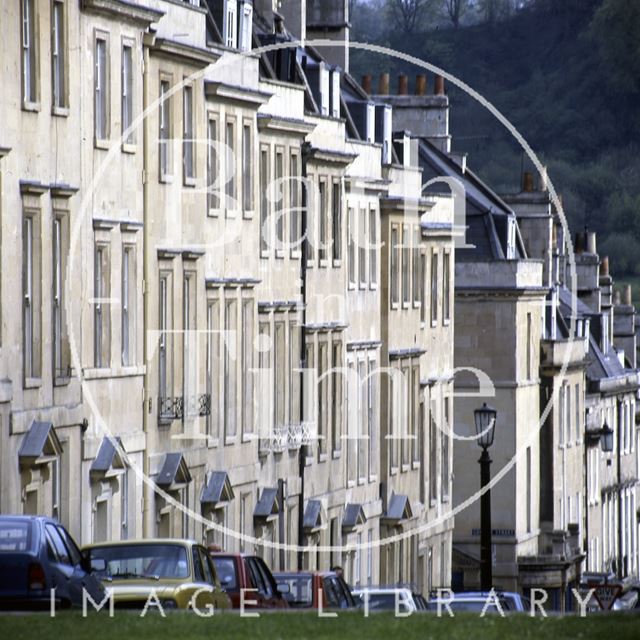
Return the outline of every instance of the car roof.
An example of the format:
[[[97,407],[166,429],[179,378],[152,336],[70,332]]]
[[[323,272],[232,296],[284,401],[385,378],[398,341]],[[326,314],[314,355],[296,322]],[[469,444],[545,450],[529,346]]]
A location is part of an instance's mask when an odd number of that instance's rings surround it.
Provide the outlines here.
[[[327,577],[337,577],[336,572],[332,571],[279,571],[277,572],[273,572],[274,577],[310,577],[314,576]]]
[[[0,521],[5,520],[17,520],[33,522],[37,521],[48,522],[58,525],[61,524],[57,519],[51,518],[47,516],[34,515],[16,514],[0,514]]]
[[[146,545],[154,545],[169,544],[185,546],[189,546],[199,544],[194,540],[190,539],[168,538],[149,538],[145,539],[135,539],[108,541],[88,544],[82,547],[86,549],[91,548],[99,548],[119,546]]]
[[[372,593],[390,593],[405,592],[412,593],[408,587],[359,587],[352,590],[354,594],[365,593],[365,592]]]

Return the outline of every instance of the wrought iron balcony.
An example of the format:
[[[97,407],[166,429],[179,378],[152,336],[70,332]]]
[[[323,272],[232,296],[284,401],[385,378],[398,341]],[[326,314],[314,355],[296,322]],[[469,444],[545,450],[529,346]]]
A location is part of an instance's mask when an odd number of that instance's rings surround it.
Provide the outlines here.
[[[210,394],[202,394],[200,395],[192,395],[184,398],[184,417],[190,418],[208,416],[211,412],[211,398]]]
[[[184,401],[183,397],[158,397],[158,421],[161,423],[166,423],[175,420],[182,419],[184,415]]]

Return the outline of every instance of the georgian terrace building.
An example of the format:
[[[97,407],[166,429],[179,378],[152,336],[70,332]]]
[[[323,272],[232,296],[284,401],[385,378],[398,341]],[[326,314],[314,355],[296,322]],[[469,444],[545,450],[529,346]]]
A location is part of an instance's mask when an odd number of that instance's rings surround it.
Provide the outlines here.
[[[82,2],[18,0],[3,4],[1,25],[8,50],[1,63],[6,88],[0,106],[4,127],[0,140],[1,280],[0,512],[43,513],[59,517],[82,542],[159,535],[191,536],[232,549],[257,550],[276,568],[343,566],[349,582],[412,581],[420,590],[448,585],[451,521],[433,531],[423,526],[447,510],[453,447],[435,433],[436,416],[451,419],[453,252],[450,230],[451,200],[437,195],[422,198],[420,168],[407,149],[406,135],[393,135],[391,110],[357,87],[344,68],[327,63],[320,50],[298,47],[256,54],[256,47],[290,38],[286,24],[269,3],[89,0]],[[309,546],[304,554],[273,549],[273,542]],[[321,27],[322,6],[310,13]],[[392,536],[393,543],[377,547],[379,539]]]

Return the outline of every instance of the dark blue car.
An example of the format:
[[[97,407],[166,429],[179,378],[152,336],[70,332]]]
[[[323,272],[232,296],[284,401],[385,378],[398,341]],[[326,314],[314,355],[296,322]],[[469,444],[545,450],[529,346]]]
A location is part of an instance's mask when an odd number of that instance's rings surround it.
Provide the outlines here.
[[[51,604],[51,590],[55,589],[53,596],[56,608],[66,608],[72,606],[82,606],[83,588],[97,604],[104,599],[104,589],[98,579],[91,574],[91,568],[73,540],[63,526],[53,519],[38,516],[2,515],[0,519],[0,609],[49,608]]]

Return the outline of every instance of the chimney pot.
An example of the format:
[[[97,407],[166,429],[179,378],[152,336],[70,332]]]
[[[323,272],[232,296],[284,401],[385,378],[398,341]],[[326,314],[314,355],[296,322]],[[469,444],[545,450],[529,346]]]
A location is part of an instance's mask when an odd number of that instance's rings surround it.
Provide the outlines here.
[[[444,77],[440,75],[436,75],[434,81],[434,95],[445,95],[445,90]]]
[[[398,95],[408,95],[408,78],[406,74],[400,74],[398,78]]]
[[[587,252],[593,254],[597,254],[596,239],[596,232],[587,232]]]
[[[609,274],[609,257],[607,256],[603,256],[600,263],[600,275],[603,276],[608,276]]]
[[[372,90],[372,76],[368,74],[362,76],[362,87],[363,91],[369,95],[371,94]]]
[[[574,252],[578,254],[580,253],[584,253],[586,246],[586,234],[583,232],[577,232],[575,236]]]
[[[621,293],[619,289],[615,289],[614,294],[614,305],[616,305],[616,306],[621,304]]]
[[[419,96],[424,96],[427,92],[427,80],[426,75],[422,74],[418,74],[416,77],[415,94]]]
[[[632,304],[632,292],[631,285],[627,284],[625,286],[624,284],[623,295],[623,304],[631,306]]]
[[[378,87],[378,95],[389,95],[389,90],[390,80],[389,73],[381,73],[380,75]]]
[[[527,171],[523,175],[523,191],[529,193],[534,191],[533,174]]]

